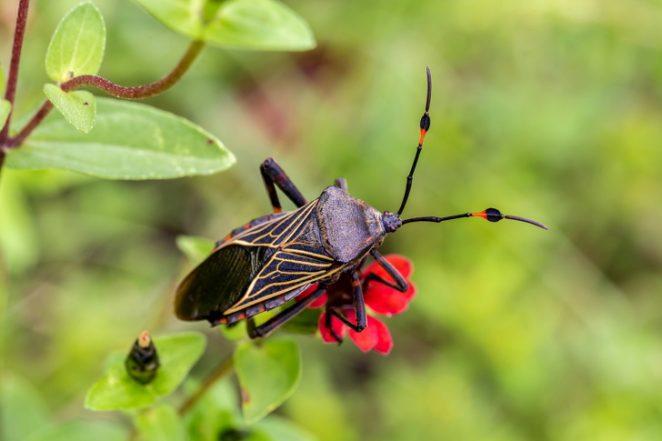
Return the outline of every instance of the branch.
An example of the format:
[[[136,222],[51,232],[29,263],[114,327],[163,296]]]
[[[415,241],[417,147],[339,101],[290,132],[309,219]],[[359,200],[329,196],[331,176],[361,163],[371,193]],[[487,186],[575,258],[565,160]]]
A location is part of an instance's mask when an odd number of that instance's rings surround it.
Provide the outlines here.
[[[82,75],[68,80],[60,85],[62,90],[69,91],[84,87],[90,87],[99,89],[114,97],[118,98],[134,100],[147,98],[160,94],[175,85],[189,69],[204,47],[204,43],[200,41],[192,41],[187,50],[173,70],[161,79],[145,85],[129,87],[119,85],[102,77],[94,75]],[[53,107],[50,101],[45,101],[37,112],[15,137],[8,139],[7,146],[13,148],[20,146],[25,140],[50,112]]]
[[[29,0],[20,0],[19,5],[14,33],[14,36],[10,66],[5,95],[5,99],[11,103],[13,108],[17,85],[20,62],[29,7]],[[0,144],[7,139],[9,131],[11,117],[10,113],[0,134]]]

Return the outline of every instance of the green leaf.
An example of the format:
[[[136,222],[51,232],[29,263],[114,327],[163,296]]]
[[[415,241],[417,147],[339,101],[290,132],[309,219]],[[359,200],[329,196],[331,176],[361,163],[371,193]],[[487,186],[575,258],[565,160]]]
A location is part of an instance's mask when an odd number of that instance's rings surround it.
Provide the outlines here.
[[[177,412],[172,406],[163,405],[146,411],[138,415],[135,419],[136,426],[142,441],[185,441],[188,439],[184,425]]]
[[[50,84],[44,85],[44,93],[55,107],[73,127],[84,133],[88,133],[93,129],[96,113],[96,103],[94,95],[86,91],[78,91],[66,92],[56,85]]]
[[[295,390],[300,378],[301,370],[301,365],[299,349],[295,341],[282,339],[270,339],[258,346],[249,341],[239,345],[234,355],[235,370],[239,379],[242,395],[242,408],[245,420],[248,424],[255,423],[274,410],[288,398]]]
[[[219,328],[223,336],[230,341],[238,341],[248,338],[246,326],[246,321],[240,321],[230,326],[220,326]]]
[[[99,98],[97,102],[97,112],[95,126],[89,134],[84,134],[74,129],[57,114],[50,116],[26,141],[20,149],[12,149],[7,156],[6,166],[23,169],[42,169],[57,168],[75,171],[99,177],[113,179],[162,179],[214,173],[228,168],[235,162],[235,158],[217,138],[185,119],[143,104]]]
[[[96,421],[74,421],[52,426],[40,431],[24,440],[27,441],[87,441],[91,440],[98,441],[123,441],[127,439],[127,434],[126,430],[108,422]]]
[[[307,23],[288,7],[276,0],[230,0],[221,4],[216,14],[204,31],[204,41],[224,47],[259,50],[306,50],[314,48],[316,44],[314,37]]]
[[[50,424],[48,410],[39,393],[28,383],[20,378],[10,374],[5,374],[0,379],[0,438],[4,441],[22,441],[37,430]]]
[[[80,75],[93,75],[97,73],[101,65],[105,51],[106,35],[105,23],[101,14],[95,5],[89,2],[85,2],[72,9],[61,21],[57,27],[48,47],[45,62],[47,74],[52,80],[59,83]]]
[[[219,433],[228,428],[235,426],[240,417],[237,407],[237,399],[233,385],[227,379],[216,382],[209,389],[189,411],[184,418],[188,431],[190,441],[218,441],[219,437]],[[188,381],[185,388],[192,393],[200,387],[198,381]]]
[[[176,238],[177,246],[186,256],[192,264],[196,265],[204,260],[211,252],[215,246],[214,241],[200,236],[191,236],[181,235]]]
[[[203,24],[202,15],[205,4],[208,0],[135,0],[144,8],[157,19],[173,30],[193,39],[198,39],[202,34],[202,28]]]
[[[4,99],[0,99],[0,128],[3,128],[11,112],[12,107],[10,102]]]
[[[201,40],[222,47],[255,50],[305,50],[313,48],[316,43],[310,27],[301,17],[278,0],[230,0],[221,2],[217,0],[135,0],[156,18],[170,28],[191,38]]]
[[[124,364],[125,353],[116,353],[111,358],[105,375],[93,385],[87,394],[85,401],[85,407],[92,410],[127,410],[143,408],[151,405],[158,399],[172,393],[183,380],[191,368],[203,353],[205,345],[205,337],[198,333],[182,333],[158,337],[153,340],[159,354],[161,365],[155,379],[147,385],[143,385],[130,378],[125,369]]]
[[[318,322],[320,314],[320,310],[310,309],[305,309],[292,319],[285,324],[281,329],[286,332],[297,334],[312,335],[316,334],[318,327]]]

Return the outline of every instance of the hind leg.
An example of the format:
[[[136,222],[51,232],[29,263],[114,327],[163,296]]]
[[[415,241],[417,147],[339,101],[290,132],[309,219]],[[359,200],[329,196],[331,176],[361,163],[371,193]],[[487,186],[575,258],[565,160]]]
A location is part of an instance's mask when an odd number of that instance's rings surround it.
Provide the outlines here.
[[[273,158],[267,158],[260,166],[260,171],[271,203],[275,213],[280,213],[282,209],[276,190],[276,186],[298,207],[305,205],[307,201],[291,180]]]

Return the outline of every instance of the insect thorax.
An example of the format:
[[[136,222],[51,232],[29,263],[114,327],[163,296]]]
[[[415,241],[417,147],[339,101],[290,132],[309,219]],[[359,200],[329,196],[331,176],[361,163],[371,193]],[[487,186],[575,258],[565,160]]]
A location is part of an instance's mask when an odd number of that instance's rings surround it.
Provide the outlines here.
[[[328,253],[338,261],[344,263],[352,261],[380,242],[386,233],[382,223],[382,213],[360,200],[353,198],[344,191],[336,187],[327,187],[319,198],[319,203],[317,207],[317,218],[321,233],[323,245]]]

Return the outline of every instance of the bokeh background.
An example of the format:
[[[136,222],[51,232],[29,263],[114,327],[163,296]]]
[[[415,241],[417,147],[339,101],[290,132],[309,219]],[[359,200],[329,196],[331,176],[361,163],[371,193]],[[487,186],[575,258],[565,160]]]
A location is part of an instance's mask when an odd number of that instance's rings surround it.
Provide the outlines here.
[[[302,385],[280,411],[323,440],[579,440],[662,440],[662,105],[662,8],[657,0],[518,1],[404,0],[393,1],[293,0],[286,2],[310,22],[320,46],[310,53],[246,53],[208,49],[180,85],[150,103],[192,119],[218,136],[239,158],[235,168],[215,176],[159,182],[110,182],[64,172],[18,172],[4,169],[0,189],[0,242],[2,253],[2,362],[6,374],[22,378],[38,389],[60,421],[101,418],[81,408],[85,390],[99,376],[106,353],[127,347],[143,327],[155,330],[198,329],[209,334],[209,349],[193,375],[208,371],[230,348],[219,332],[204,325],[178,322],[171,313],[171,292],[188,265],[174,243],[180,233],[219,238],[246,220],[270,210],[257,168],[265,157],[274,155],[310,199],[339,175],[348,178],[351,193],[380,209],[397,209],[415,146],[425,93],[424,66],[429,65],[433,74],[432,126],[418,171],[407,215],[442,215],[494,206],[506,212],[533,217],[552,227],[548,233],[517,223],[490,224],[473,220],[438,225],[414,224],[389,237],[382,250],[402,254],[413,260],[418,294],[406,313],[386,320],[396,342],[391,356],[364,355],[349,343],[339,348],[302,336],[304,363]],[[156,79],[171,67],[188,44],[128,0],[97,0],[109,28],[108,51],[101,73],[121,84],[139,84]],[[17,111],[26,114],[42,100],[43,56],[56,23],[77,0],[35,0],[31,13]],[[0,3],[0,46],[6,67],[15,6],[14,0]]]

